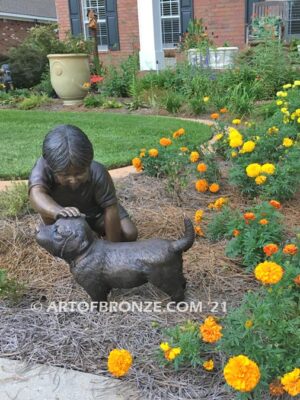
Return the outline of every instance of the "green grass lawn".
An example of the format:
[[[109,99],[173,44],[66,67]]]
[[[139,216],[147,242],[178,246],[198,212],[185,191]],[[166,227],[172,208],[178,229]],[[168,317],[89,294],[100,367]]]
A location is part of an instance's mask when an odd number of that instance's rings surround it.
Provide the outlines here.
[[[0,110],[0,179],[27,178],[30,171],[36,160],[41,154],[41,147],[45,134],[54,127],[60,124],[72,124],[81,128],[89,137],[94,147],[95,153],[95,160],[99,161],[111,168],[130,164],[131,159],[136,156],[141,147],[149,148],[158,146],[159,137],[170,135],[174,131],[182,127],[186,130],[188,137],[199,144],[209,139],[211,135],[210,127],[194,122],[182,121],[171,118],[151,116],[127,115],[112,113],[80,112],[21,111],[17,110]]]

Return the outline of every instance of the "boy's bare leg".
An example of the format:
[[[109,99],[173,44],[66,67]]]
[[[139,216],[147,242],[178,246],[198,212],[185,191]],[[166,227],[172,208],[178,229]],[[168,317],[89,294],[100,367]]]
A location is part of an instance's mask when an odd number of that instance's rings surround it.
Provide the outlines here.
[[[129,217],[124,217],[126,218],[121,219],[120,224],[121,222],[121,227],[122,241],[126,242],[135,241],[137,240],[138,232],[136,227]],[[103,219],[98,219],[95,224],[93,228],[101,237],[105,236],[104,224]]]

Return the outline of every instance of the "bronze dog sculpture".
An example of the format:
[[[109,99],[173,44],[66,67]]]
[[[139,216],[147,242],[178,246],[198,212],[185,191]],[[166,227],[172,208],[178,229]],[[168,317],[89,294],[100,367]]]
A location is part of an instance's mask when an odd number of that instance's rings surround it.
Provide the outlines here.
[[[41,226],[37,231],[36,239],[39,245],[46,249],[51,254],[64,260],[70,265],[70,269],[75,279],[86,291],[94,302],[104,302],[112,288],[132,288],[150,282],[170,296],[172,301],[179,302],[183,300],[186,283],[182,270],[182,252],[187,251],[193,244],[195,237],[193,225],[190,219],[185,218],[185,232],[183,237],[178,240],[148,239],[135,242],[127,242],[115,243],[99,239],[82,216],[78,218],[60,218],[54,224]]]

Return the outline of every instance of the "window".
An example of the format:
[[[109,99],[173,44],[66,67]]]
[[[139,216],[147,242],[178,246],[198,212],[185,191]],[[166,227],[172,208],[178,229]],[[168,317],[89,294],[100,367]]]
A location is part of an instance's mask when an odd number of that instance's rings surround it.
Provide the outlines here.
[[[93,10],[97,14],[98,20],[98,27],[97,31],[98,47],[99,50],[108,50],[108,39],[107,22],[106,17],[105,0],[82,0],[82,13],[84,30],[84,34],[85,38],[91,38],[91,34],[88,25],[88,19],[87,15],[89,10]]]
[[[170,48],[177,47],[178,42],[179,43],[181,31],[180,16],[180,0],[160,0],[161,14],[162,39],[163,47],[166,48]]]

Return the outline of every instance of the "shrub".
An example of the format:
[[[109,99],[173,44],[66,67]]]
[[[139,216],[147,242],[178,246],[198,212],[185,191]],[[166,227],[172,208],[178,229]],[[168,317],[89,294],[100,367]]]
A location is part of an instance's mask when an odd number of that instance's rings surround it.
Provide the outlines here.
[[[0,297],[8,299],[14,302],[15,303],[19,301],[22,296],[23,296],[25,287],[23,284],[19,284],[17,281],[13,279],[9,279],[7,276],[7,271],[4,269],[0,269]]]
[[[2,218],[9,217],[13,217],[20,216],[26,213],[30,208],[28,200],[28,189],[26,183],[17,183],[10,188],[4,191],[0,192],[0,217]]]
[[[93,108],[100,107],[104,104],[105,100],[104,100],[103,96],[99,95],[89,94],[84,98],[83,102],[84,106],[89,108]]]
[[[52,86],[50,78],[50,72],[48,68],[43,74],[42,74],[40,83],[35,86],[34,85],[33,91],[39,93],[44,93],[49,97],[54,97],[57,95],[56,94]]]
[[[52,100],[46,95],[36,95],[34,94],[27,98],[26,98],[23,100],[18,104],[18,108],[22,110],[27,110],[35,108],[48,103]]]
[[[173,114],[177,114],[182,106],[184,99],[182,95],[176,93],[169,91],[171,92],[167,92],[165,96],[162,100],[162,102],[167,111]]]
[[[238,213],[225,206],[220,213],[215,216],[207,228],[207,237],[214,241],[224,238],[230,239],[226,246],[226,255],[231,259],[241,258],[243,265],[251,269],[259,262],[265,258],[263,247],[267,244],[271,243],[280,244],[283,238],[283,228],[281,224],[282,218],[281,214],[269,203],[263,202],[244,214]]]

